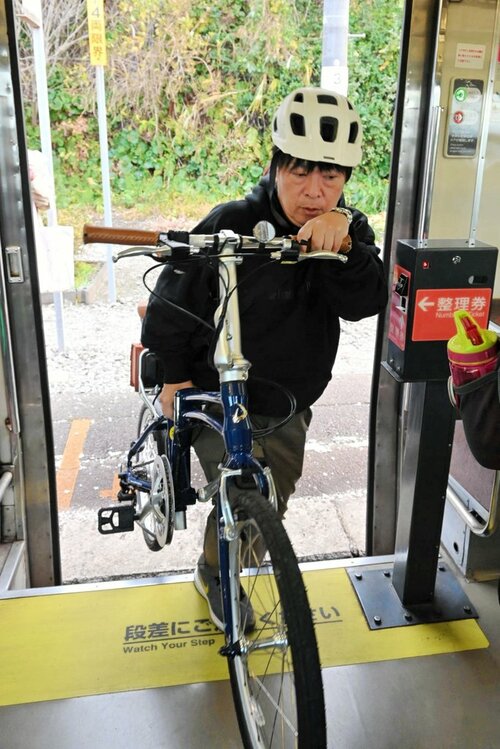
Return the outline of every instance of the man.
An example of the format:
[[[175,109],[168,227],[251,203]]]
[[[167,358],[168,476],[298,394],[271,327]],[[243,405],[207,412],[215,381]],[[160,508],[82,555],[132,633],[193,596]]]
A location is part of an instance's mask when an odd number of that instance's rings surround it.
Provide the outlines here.
[[[344,207],[343,188],[361,157],[362,128],[358,114],[344,96],[319,88],[301,88],[291,93],[279,107],[272,122],[273,155],[268,173],[245,199],[216,206],[191,232],[212,234],[224,229],[251,236],[254,226],[263,219],[273,224],[278,236],[292,235],[312,249],[338,252],[347,234],[352,240],[347,264],[316,261],[286,265],[272,264],[257,257],[246,260],[238,269],[239,294],[243,353],[251,363],[249,375],[249,403],[254,426],[259,429],[276,426],[289,411],[289,403],[281,390],[286,387],[296,399],[296,413],[285,426],[255,443],[255,454],[270,466],[277,489],[279,513],[282,517],[302,471],[306,434],[311,418],[310,406],[319,398],[331,377],[340,335],[339,317],[355,321],[379,313],[387,302],[387,288],[384,273],[366,216],[354,209]],[[209,361],[210,332],[193,318],[171,309],[152,295],[144,321],[142,343],[161,358],[165,374],[161,402],[164,414],[172,417],[174,393],[181,388],[194,386],[218,390],[218,375]],[[154,292],[206,320],[213,320],[218,286],[213,273],[198,263],[186,262],[180,267],[165,267]],[[217,522],[213,510],[208,519],[203,552],[195,572],[195,587],[207,600],[212,621],[223,629],[222,606],[218,573]],[[201,429],[192,442],[209,482],[215,478],[225,449],[221,439],[209,429]],[[245,610],[249,603],[242,598]]]

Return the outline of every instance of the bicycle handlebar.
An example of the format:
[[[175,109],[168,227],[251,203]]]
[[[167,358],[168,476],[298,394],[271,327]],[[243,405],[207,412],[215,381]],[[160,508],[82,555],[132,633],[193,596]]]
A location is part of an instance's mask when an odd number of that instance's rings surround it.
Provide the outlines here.
[[[347,253],[351,248],[351,239],[348,234],[344,239],[338,253],[327,251],[304,251],[304,246],[309,246],[290,237],[281,237],[262,242],[256,238],[236,234],[232,232],[221,232],[217,234],[191,234],[185,231],[177,231],[157,232],[153,231],[96,226],[85,224],[83,230],[83,244],[97,243],[127,245],[127,249],[118,253],[113,260],[140,255],[151,255],[160,260],[164,258],[186,257],[197,253],[201,249],[213,250],[217,253],[230,241],[237,253],[247,250],[267,250],[273,259],[296,261],[319,257],[338,260],[343,263],[347,262]]]

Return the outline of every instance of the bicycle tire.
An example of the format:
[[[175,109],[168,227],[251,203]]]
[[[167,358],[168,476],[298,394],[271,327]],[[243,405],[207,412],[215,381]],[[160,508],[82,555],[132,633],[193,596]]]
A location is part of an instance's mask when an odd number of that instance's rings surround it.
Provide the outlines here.
[[[165,433],[158,432],[150,435],[144,444],[143,449],[139,455],[140,462],[147,461],[153,461],[156,455],[165,455],[166,451],[166,437]],[[151,412],[145,404],[141,404],[138,420],[137,436],[139,437],[153,419]],[[160,551],[163,547],[152,534],[142,529],[144,540],[150,551]],[[139,506],[142,510],[143,502],[143,493],[147,501],[150,496],[137,490]]]
[[[230,559],[237,560],[229,571],[231,600],[239,602],[233,606],[236,621],[233,627],[233,639],[238,642],[242,653],[228,658],[231,687],[240,731],[245,749],[272,749],[293,747],[297,749],[326,749],[326,722],[321,668],[311,612],[304,584],[291,543],[277,514],[263,497],[244,493],[231,499],[231,507],[238,531],[237,539],[229,543],[238,545],[230,553]],[[268,550],[263,560],[255,559],[247,574],[240,574],[240,566],[248,564],[241,560],[255,532]],[[255,629],[248,635],[244,634],[247,624],[240,600],[240,584],[251,603],[256,622]]]

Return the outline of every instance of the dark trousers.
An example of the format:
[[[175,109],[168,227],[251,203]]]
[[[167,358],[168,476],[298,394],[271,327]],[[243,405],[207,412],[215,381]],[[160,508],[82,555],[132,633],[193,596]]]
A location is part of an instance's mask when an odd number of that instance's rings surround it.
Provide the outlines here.
[[[263,459],[271,470],[278,495],[278,511],[280,518],[284,516],[288,502],[302,473],[306,435],[312,416],[311,408],[307,408],[293,417],[285,426],[268,436],[254,440],[254,456],[258,459]],[[224,458],[224,445],[222,437],[209,428],[201,428],[193,439],[193,445],[208,482],[216,479],[219,473],[218,467]],[[216,574],[218,569],[217,519],[214,507],[207,518],[202,559],[199,562],[207,566],[212,574]],[[262,429],[275,425],[281,421],[282,417],[252,416],[253,428]],[[245,491],[259,492],[255,487]]]

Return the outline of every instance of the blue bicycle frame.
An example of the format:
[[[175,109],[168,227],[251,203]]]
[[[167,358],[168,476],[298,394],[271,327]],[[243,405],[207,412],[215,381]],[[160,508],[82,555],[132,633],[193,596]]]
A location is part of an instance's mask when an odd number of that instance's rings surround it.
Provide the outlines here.
[[[207,392],[192,388],[177,391],[175,405],[175,427],[178,438],[169,440],[171,466],[173,471],[176,501],[176,512],[183,513],[183,489],[189,491],[191,487],[190,470],[190,433],[194,425],[201,424],[215,431],[223,437],[225,448],[225,458],[221,464],[219,478],[198,492],[198,499],[205,501],[213,499],[216,507],[219,529],[219,557],[225,621],[226,625],[226,636],[230,637],[233,626],[232,604],[229,598],[229,542],[237,536],[229,503],[229,488],[231,481],[240,476],[253,476],[259,491],[276,506],[276,494],[270,470],[262,466],[252,453],[252,428],[248,413],[248,399],[246,381],[222,381],[220,393]],[[204,410],[200,406],[221,405],[223,419],[212,413],[216,409]],[[176,528],[183,521],[176,515]]]

